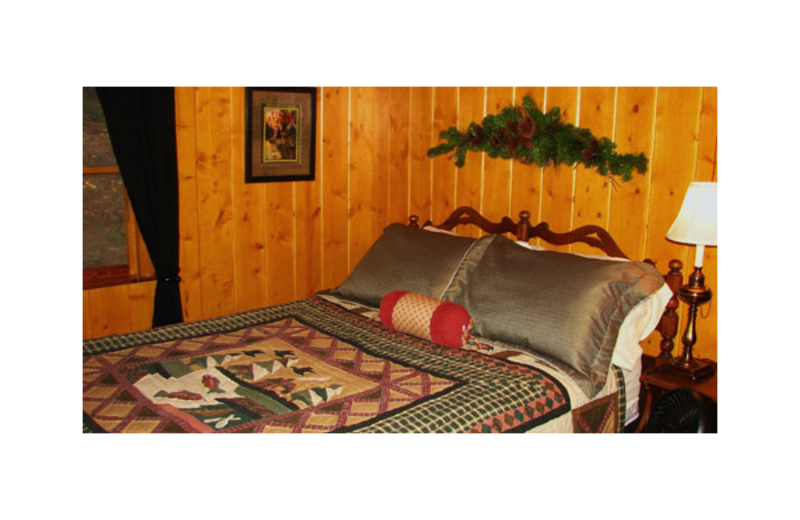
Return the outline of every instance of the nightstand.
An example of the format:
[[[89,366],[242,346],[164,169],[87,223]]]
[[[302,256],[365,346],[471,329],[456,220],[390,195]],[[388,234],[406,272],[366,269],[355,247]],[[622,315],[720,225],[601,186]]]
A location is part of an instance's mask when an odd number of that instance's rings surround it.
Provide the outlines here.
[[[715,369],[713,375],[696,382],[670,374],[659,372],[657,365],[645,370],[640,379],[645,400],[645,405],[640,415],[641,419],[636,431],[637,433],[642,431],[646,423],[653,405],[660,397],[669,391],[679,388],[685,388],[694,390],[712,399],[717,402],[717,365],[712,362]]]

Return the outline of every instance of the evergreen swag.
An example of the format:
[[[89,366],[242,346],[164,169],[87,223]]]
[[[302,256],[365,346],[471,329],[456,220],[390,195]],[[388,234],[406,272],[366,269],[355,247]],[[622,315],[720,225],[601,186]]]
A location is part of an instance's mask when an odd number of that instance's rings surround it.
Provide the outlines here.
[[[625,181],[631,180],[634,167],[642,174],[647,170],[647,158],[643,153],[622,155],[615,152],[616,144],[606,137],[598,139],[588,130],[561,121],[560,107],[554,107],[544,114],[529,96],[524,96],[522,106],[511,106],[503,109],[500,114],[486,116],[480,126],[472,122],[464,133],[453,126],[440,133],[440,137],[448,141],[428,150],[428,157],[436,157],[455,150],[455,163],[458,168],[463,167],[468,151],[485,152],[492,158],[514,159],[526,164],[534,163],[539,166],[563,164],[573,166],[578,163],[597,170],[599,174],[620,176]]]

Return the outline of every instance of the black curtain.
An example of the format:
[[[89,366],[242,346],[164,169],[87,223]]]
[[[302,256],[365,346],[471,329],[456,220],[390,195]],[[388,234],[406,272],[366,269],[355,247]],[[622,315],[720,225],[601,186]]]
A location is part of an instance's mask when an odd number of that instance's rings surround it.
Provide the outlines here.
[[[157,274],[157,282],[154,305],[153,327],[183,322],[179,285],[178,187],[174,90],[170,87],[97,87],[97,93],[104,111],[111,142],[128,195],[141,232]]]

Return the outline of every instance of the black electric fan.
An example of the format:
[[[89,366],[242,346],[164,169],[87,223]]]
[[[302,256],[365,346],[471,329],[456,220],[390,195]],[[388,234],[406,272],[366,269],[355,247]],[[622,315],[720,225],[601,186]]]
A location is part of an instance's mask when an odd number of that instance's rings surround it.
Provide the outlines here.
[[[713,400],[693,390],[683,388],[679,388],[666,393],[657,401],[650,414],[643,433],[717,433],[717,405]]]

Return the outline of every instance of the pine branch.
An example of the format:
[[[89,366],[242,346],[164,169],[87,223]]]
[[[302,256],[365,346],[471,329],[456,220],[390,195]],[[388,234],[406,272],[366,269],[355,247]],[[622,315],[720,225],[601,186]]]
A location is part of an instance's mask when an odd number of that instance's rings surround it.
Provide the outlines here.
[[[620,177],[624,181],[631,181],[634,168],[641,174],[647,171],[648,160],[644,154],[619,154],[615,152],[616,144],[606,137],[598,139],[588,129],[576,127],[561,120],[561,109],[553,106],[546,114],[538,108],[532,98],[525,96],[521,106],[508,106],[499,113],[485,116],[480,125],[471,122],[465,132],[452,127],[440,133],[440,138],[446,141],[428,150],[428,157],[435,157],[454,151],[456,167],[463,167],[468,151],[486,153],[492,158],[514,159],[526,164],[534,163],[541,166],[562,164],[572,166],[579,164],[595,169],[600,175]]]

